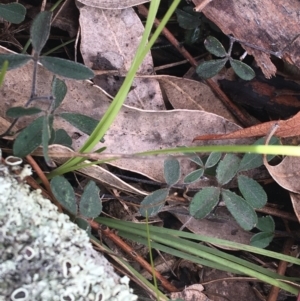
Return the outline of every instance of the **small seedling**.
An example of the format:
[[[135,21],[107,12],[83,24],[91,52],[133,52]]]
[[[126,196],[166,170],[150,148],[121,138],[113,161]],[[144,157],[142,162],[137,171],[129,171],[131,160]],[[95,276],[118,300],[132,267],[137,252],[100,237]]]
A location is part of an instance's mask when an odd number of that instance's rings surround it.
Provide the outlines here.
[[[255,73],[253,69],[246,64],[238,60],[231,58],[231,55],[233,44],[235,41],[234,39],[230,39],[230,47],[227,53],[225,49],[219,40],[214,37],[210,36],[204,41],[204,46],[209,52],[215,56],[221,59],[212,60],[201,63],[196,69],[197,74],[202,78],[207,79],[212,77],[219,73],[224,66],[229,61],[232,68],[237,75],[241,78],[245,80],[250,80],[255,77]]]

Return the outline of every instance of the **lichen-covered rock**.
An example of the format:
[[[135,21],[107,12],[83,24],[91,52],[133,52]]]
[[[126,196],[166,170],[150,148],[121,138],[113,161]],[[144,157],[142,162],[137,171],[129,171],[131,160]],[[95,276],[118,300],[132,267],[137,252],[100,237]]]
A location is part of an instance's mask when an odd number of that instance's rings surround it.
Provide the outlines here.
[[[128,285],[129,279],[125,277],[121,278],[115,273],[107,260],[93,249],[87,234],[70,221],[68,216],[58,212],[56,207],[48,200],[42,197],[39,191],[30,192],[29,187],[20,180],[20,176],[11,175],[8,169],[5,165],[0,164],[0,300],[39,301],[64,301],[91,300],[132,301],[138,299],[132,293]]]

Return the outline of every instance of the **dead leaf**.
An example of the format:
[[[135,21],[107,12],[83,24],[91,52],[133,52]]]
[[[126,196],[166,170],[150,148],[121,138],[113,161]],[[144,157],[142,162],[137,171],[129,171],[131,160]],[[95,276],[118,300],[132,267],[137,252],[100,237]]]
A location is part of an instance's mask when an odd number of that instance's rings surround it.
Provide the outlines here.
[[[105,154],[130,154],[150,150],[175,147],[182,145],[190,145],[194,135],[194,128],[203,133],[209,132],[222,133],[239,129],[237,125],[217,115],[201,111],[193,110],[149,111],[136,109],[124,105],[118,116],[105,136],[105,144],[99,143],[96,147],[107,147]],[[102,117],[110,104],[110,100],[98,87],[93,85],[88,81],[81,81],[65,80],[68,90],[66,97],[57,112],[65,112],[84,113],[98,120]],[[9,121],[5,114],[6,110],[12,106],[24,105],[30,94],[32,71],[32,63],[27,64],[18,69],[12,70],[6,73],[5,80],[0,90],[0,94],[3,101],[0,104],[0,116]],[[163,167],[164,157],[152,157],[152,160],[142,158],[132,160],[124,159],[115,161],[111,164],[123,169],[139,173],[159,182],[164,182]],[[54,124],[55,128],[64,128],[72,138],[76,132],[78,137],[73,138],[73,149],[78,150],[87,139],[87,135],[83,133],[63,120],[56,118]],[[49,94],[52,78],[52,74],[39,65],[38,72],[38,95],[45,95]],[[182,178],[195,169],[188,160],[182,160]],[[32,118],[21,118],[17,125],[18,129],[26,126]],[[205,179],[196,183],[198,187],[207,186],[211,184],[210,180]],[[249,143],[249,140],[240,140],[239,143],[244,144]],[[202,144],[221,144],[218,142],[205,142]],[[48,107],[47,103],[38,103],[42,106]],[[4,53],[6,48],[0,48]]]
[[[233,139],[237,139],[255,137],[265,136],[269,133],[271,128],[276,124],[279,126],[275,134],[275,136],[283,138],[296,136],[300,135],[300,112],[291,118],[287,120],[271,121],[263,123],[247,128],[226,134],[220,134],[201,135],[194,138],[194,141],[199,140],[214,140]]]
[[[297,193],[290,192],[291,201],[292,203],[295,214],[299,222],[300,222],[300,195]]]
[[[115,96],[123,82],[122,76],[126,75],[133,61],[144,30],[144,27],[140,19],[132,8],[122,9],[106,10],[89,6],[83,6],[79,8],[80,12],[81,42],[81,52],[85,65],[95,70],[117,70],[118,74],[113,75],[105,74],[95,76],[94,82],[111,95]],[[155,79],[141,78],[136,78],[133,83],[131,90],[126,99],[125,104],[143,109],[156,110],[160,110],[165,109],[165,107],[159,84]],[[153,74],[153,61],[150,53],[148,53],[138,71],[139,74]]]
[[[204,290],[204,289],[202,285],[200,284],[194,284],[187,287],[181,292],[179,292],[171,293],[170,296],[172,300],[177,299],[179,298],[184,300],[185,301],[191,301],[195,300],[200,301],[211,301],[211,299],[207,298],[207,296],[201,292]]]
[[[259,50],[249,47],[242,43],[241,46],[251,55],[253,55],[257,63],[267,78],[275,75],[276,69],[270,58],[268,51],[279,52],[285,61],[300,68],[300,41],[298,28],[299,20],[297,12],[300,11],[300,2],[296,0],[287,1],[283,0],[265,0],[263,3],[259,0],[255,0],[251,1],[245,0],[234,1],[230,0],[225,0],[221,1],[212,1],[203,9],[202,13],[222,30],[226,35],[232,35],[236,38],[262,48],[264,51]],[[200,4],[203,0],[193,0],[195,5]]]
[[[241,228],[236,222],[232,216],[225,207],[218,207],[216,210],[216,218],[195,219],[189,215],[187,210],[181,207],[179,211],[186,211],[186,214],[180,214],[175,212],[169,211],[175,216],[179,219],[182,224],[184,224],[189,221],[185,227],[193,233],[200,235],[222,239],[244,244],[249,245],[252,233],[246,231]],[[233,250],[233,248],[218,246],[224,249]]]
[[[216,114],[236,123],[237,121],[234,116],[228,110],[220,100],[212,91],[210,87],[205,84],[201,82],[184,78],[180,78],[173,76],[163,75],[153,76],[158,79],[161,85],[168,97],[169,102],[171,103],[174,109],[204,110],[204,111]]]
[[[151,1],[149,0],[121,0],[123,1],[117,0],[78,0],[76,1],[82,4],[97,8],[108,9],[122,9],[138,5],[144,3]]]
[[[281,163],[275,166],[271,166],[264,158],[264,164],[273,178],[279,185],[288,190],[295,193],[300,193],[300,183],[299,179],[300,171],[300,158],[298,157],[292,157],[288,156],[283,159]]]

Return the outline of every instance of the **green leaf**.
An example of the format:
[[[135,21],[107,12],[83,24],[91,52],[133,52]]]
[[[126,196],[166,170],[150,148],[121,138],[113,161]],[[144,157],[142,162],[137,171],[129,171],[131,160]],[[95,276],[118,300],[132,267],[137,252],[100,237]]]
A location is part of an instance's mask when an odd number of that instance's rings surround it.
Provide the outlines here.
[[[196,27],[198,28],[187,30],[185,31],[184,36],[184,40],[186,44],[191,45],[195,44],[200,38],[201,36],[201,31],[199,27]]]
[[[100,122],[88,116],[82,114],[76,113],[61,113],[58,115],[80,130],[86,134],[90,135],[91,133],[95,128],[98,124]]]
[[[78,226],[80,228],[85,231],[86,231],[86,232],[90,238],[91,234],[92,235],[91,231],[91,227],[89,223],[85,220],[81,218],[77,218],[76,217],[75,222]]]
[[[222,190],[222,197],[224,201],[227,208],[240,226],[245,230],[248,231],[252,229],[257,223],[257,216],[252,206],[249,205],[243,198],[232,192],[226,189]]]
[[[48,39],[50,33],[51,23],[52,13],[48,11],[43,11],[38,14],[34,20],[31,26],[30,33],[31,42],[33,47],[35,51],[39,54],[45,45]]]
[[[94,77],[94,74],[92,70],[82,64],[77,63],[75,62],[60,58],[43,56],[39,60],[43,66],[50,71],[54,73],[65,77],[68,78],[79,80],[83,80],[90,79]]]
[[[21,132],[17,137],[14,143],[13,147],[13,151],[14,155],[21,158],[26,156],[32,152],[39,146],[41,145],[42,141],[42,136],[43,122],[44,116],[41,116],[35,120],[29,125],[24,129]]]
[[[203,168],[199,168],[201,169],[198,169],[194,171],[187,175],[184,179],[184,183],[189,184],[197,181],[202,177],[204,173],[204,169]]]
[[[172,157],[170,157],[164,160],[164,177],[168,185],[171,186],[177,183],[180,177],[180,166],[179,162],[176,158]]]
[[[0,73],[0,87],[1,87],[5,77],[6,72],[8,69],[9,62],[7,60],[3,62]]]
[[[6,116],[9,117],[13,118],[17,118],[25,116],[30,116],[39,113],[43,111],[39,108],[35,107],[26,108],[22,107],[18,106],[20,107],[13,107],[9,108],[6,112]]]
[[[51,180],[50,184],[52,192],[55,197],[61,205],[71,213],[75,215],[77,214],[77,207],[75,195],[74,191],[70,183],[62,176],[56,176]]]
[[[238,178],[238,187],[246,201],[254,208],[258,209],[264,207],[267,202],[267,194],[259,183],[251,178],[248,177],[243,175],[239,175]]]
[[[84,191],[81,197],[81,198],[79,206],[79,211],[82,216],[89,218],[94,218],[99,216],[102,210],[102,203],[99,195],[100,191],[99,189],[93,181],[89,181],[89,182],[84,189]]]
[[[26,64],[28,61],[32,59],[33,58],[29,55],[21,54],[0,54],[0,63],[1,67],[3,65],[5,61],[8,61],[8,66],[7,70],[11,70],[22,66]]]
[[[262,248],[266,248],[270,243],[273,239],[274,238],[274,234],[270,232],[261,232],[252,236],[250,240],[250,245],[255,247]]]
[[[261,166],[262,164],[263,166],[263,156],[259,154],[248,153],[244,155],[240,163],[238,171],[247,171]],[[269,143],[269,145],[274,145],[279,144],[279,139],[275,137],[272,137]],[[259,139],[252,145],[264,145],[265,137]],[[273,155],[268,155],[267,158],[268,162],[269,161],[276,156]]]
[[[207,50],[212,54],[218,57],[225,57],[227,54],[225,49],[222,44],[221,44],[219,40],[218,40],[214,37],[213,36],[208,36],[204,42],[204,45]]]
[[[26,13],[26,8],[22,5],[18,3],[11,3],[7,4],[0,4],[0,17],[11,23],[18,24],[24,21]]]
[[[225,65],[228,59],[226,57],[225,59],[221,59],[215,60],[206,61],[202,63],[196,68],[196,72],[201,78],[206,79],[210,78],[218,74]]]
[[[66,95],[67,91],[67,87],[64,81],[63,81],[59,79],[54,76],[53,78],[52,85],[52,94],[54,98],[54,102],[52,108],[52,112],[53,112],[59,107],[63,100]]]
[[[235,176],[239,166],[240,160],[236,155],[232,154],[226,154],[223,159],[219,163],[217,168],[216,173],[217,180],[219,184],[223,185],[229,182]]]
[[[194,157],[191,157],[188,159],[195,163],[201,167],[205,166],[204,165],[202,160],[199,156],[195,155]],[[190,154],[189,154],[187,155],[192,155]]]
[[[156,215],[161,209],[164,205],[167,197],[169,193],[169,189],[167,188],[163,188],[165,189],[160,189],[156,191],[145,197],[143,201],[141,202],[141,206],[139,210],[140,214],[145,217],[148,216],[148,217]]]
[[[186,29],[194,29],[201,25],[201,21],[202,22],[199,18],[200,14],[196,15],[196,16],[190,13],[180,9],[176,9],[175,13],[176,13],[178,23],[181,28]]]
[[[48,154],[48,150],[49,142],[53,128],[53,115],[46,115],[48,116],[44,116],[43,122],[42,137],[43,155],[47,165],[53,167],[53,164]]]
[[[211,152],[205,163],[205,168],[210,168],[214,166],[218,163],[221,158],[221,153],[219,152]]]
[[[231,66],[236,74],[241,78],[244,80],[251,80],[255,77],[255,73],[253,69],[249,66],[241,61],[230,58],[230,62]]]
[[[61,129],[57,129],[59,130],[55,131],[55,137],[51,144],[58,144],[66,146],[70,148],[72,147],[72,139],[65,130]]]
[[[216,187],[206,187],[202,189],[202,190],[195,194],[190,204],[189,211],[190,213],[194,218],[201,219],[207,216],[215,207],[218,204],[220,195],[220,189]]]
[[[269,232],[274,232],[275,230],[275,223],[272,217],[273,216],[267,215],[269,216],[260,217],[258,218],[258,222],[256,226],[260,231]]]

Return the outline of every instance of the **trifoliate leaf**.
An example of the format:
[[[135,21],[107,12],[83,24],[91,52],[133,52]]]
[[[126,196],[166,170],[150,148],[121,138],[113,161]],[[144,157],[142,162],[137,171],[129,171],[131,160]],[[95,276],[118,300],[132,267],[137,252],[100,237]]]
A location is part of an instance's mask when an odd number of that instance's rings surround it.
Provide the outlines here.
[[[77,214],[77,207],[74,190],[70,183],[62,176],[56,176],[51,180],[50,184],[52,193],[60,204],[71,213],[75,215]]]
[[[44,116],[41,116],[35,120],[29,125],[24,129],[21,132],[17,137],[14,143],[13,147],[13,151],[14,155],[21,158],[26,156],[32,152],[39,146],[41,145],[42,141],[42,136],[43,124]]]
[[[228,59],[226,57],[225,59],[221,59],[215,60],[206,61],[202,63],[196,68],[196,72],[201,78],[206,79],[210,78],[218,74],[225,65]]]
[[[21,54],[0,54],[0,66],[2,66],[6,60],[7,62],[8,60],[8,65],[7,70],[11,70],[22,66],[32,59],[33,58],[29,55]]]
[[[274,238],[274,234],[271,232],[261,232],[252,236],[250,240],[250,245],[255,247],[262,248],[266,248],[270,243],[273,239]]]
[[[220,189],[217,187],[205,187],[197,193],[195,195],[192,200],[190,204],[189,211],[190,213],[194,218],[201,219],[207,216],[215,207],[218,204],[220,195]]]
[[[25,116],[28,116],[40,113],[43,111],[39,108],[35,107],[26,108],[22,107],[10,107],[6,112],[6,116],[9,117],[13,118],[17,118]]]
[[[248,177],[243,175],[239,175],[238,178],[238,187],[246,201],[254,208],[258,209],[264,207],[267,202],[267,195],[266,193],[259,183],[251,178]]]
[[[48,11],[43,11],[38,14],[34,20],[31,27],[30,32],[30,36],[32,45],[35,51],[39,54],[45,45],[48,39],[50,31],[51,25],[51,23],[52,13]]]
[[[249,66],[241,61],[230,58],[230,62],[231,66],[236,74],[242,79],[245,80],[251,80],[255,77],[255,73],[253,69]]]
[[[205,48],[212,54],[218,57],[225,57],[227,54],[225,49],[221,43],[219,43],[221,42],[214,37],[210,36],[205,39],[204,44]]]
[[[179,162],[176,158],[172,157],[168,157],[164,162],[164,177],[168,185],[171,186],[177,183],[180,177],[180,166]]]
[[[224,158],[222,159],[218,165],[216,172],[217,172],[216,176],[219,184],[223,185],[229,182],[235,176],[239,166],[240,160],[236,155],[232,154],[226,154]]]
[[[0,17],[11,23],[18,24],[24,21],[26,13],[26,8],[22,5],[18,3],[10,3],[6,4],[0,4]]]
[[[90,79],[94,77],[94,74],[92,70],[82,64],[77,63],[75,62],[60,58],[43,56],[39,60],[43,66],[50,71],[54,73],[62,76],[68,78],[79,80],[83,80]]]
[[[145,217],[148,216],[148,217],[156,215],[161,209],[164,205],[169,192],[169,188],[165,188],[156,191],[145,197],[143,201],[141,202],[139,211],[141,215]]]
[[[81,198],[79,206],[79,211],[82,216],[89,218],[94,218],[99,216],[102,210],[102,203],[99,195],[100,191],[99,189],[93,181],[90,181],[86,186],[82,195]]]
[[[253,208],[253,207],[248,204],[243,198],[232,192],[228,190],[223,189],[222,191],[222,195],[223,201],[224,201],[227,208],[240,226],[245,230],[248,231],[255,227],[258,221],[256,213]]]
[[[84,133],[90,135],[97,125],[100,122],[88,116],[82,114],[76,113],[60,113],[59,116],[64,119]]]
[[[201,169],[198,169],[194,171],[187,175],[184,179],[184,183],[189,184],[197,181],[202,177],[204,173],[204,169],[203,168],[199,168]]]

